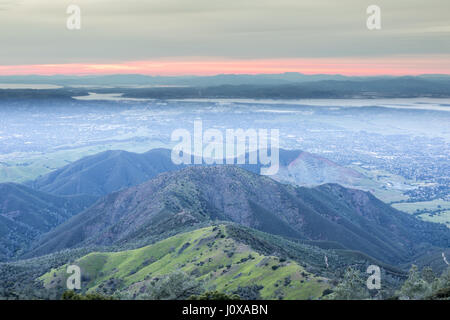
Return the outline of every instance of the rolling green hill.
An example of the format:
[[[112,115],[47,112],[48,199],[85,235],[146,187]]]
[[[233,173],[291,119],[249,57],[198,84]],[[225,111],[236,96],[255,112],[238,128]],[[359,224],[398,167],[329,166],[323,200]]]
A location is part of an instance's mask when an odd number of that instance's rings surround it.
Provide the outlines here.
[[[187,275],[171,288],[181,288],[185,282],[190,283],[194,282],[204,291],[214,289],[238,294],[244,299],[256,299],[266,292],[277,292],[277,298],[291,298],[290,290],[299,286],[288,276],[281,277],[291,269],[282,267],[289,265],[302,268],[300,282],[302,293],[295,292],[295,297],[305,298],[308,292],[305,282],[316,288],[315,279],[320,286],[330,287],[338,282],[349,266],[364,272],[369,264],[377,264],[382,268],[384,288],[397,288],[399,281],[405,278],[405,273],[397,268],[384,264],[358,252],[336,249],[326,249],[273,235],[232,223],[223,223],[195,229],[142,246],[138,244],[109,247],[87,247],[66,250],[36,258],[5,263],[0,263],[0,298],[45,299],[59,299],[65,290],[66,266],[76,264],[87,272],[82,272],[82,291],[96,291],[108,296],[113,294],[122,299],[141,299],[156,298],[142,296],[141,289],[145,292],[171,277],[177,278],[180,272]],[[245,275],[242,269],[248,267],[263,272],[265,277],[272,277],[271,282],[276,289],[270,287],[263,288],[255,273]],[[218,269],[233,285],[229,288],[216,277]],[[147,279],[143,282],[132,277],[138,273]],[[255,263],[263,256],[268,265]],[[175,273],[173,263],[180,266]],[[215,276],[207,279],[206,273]],[[143,283],[151,283],[143,289]],[[158,299],[168,298],[159,295]],[[250,278],[253,282],[247,285]],[[163,282],[162,288],[168,284]],[[39,279],[44,280],[45,286]]]
[[[325,289],[331,287],[327,279],[315,275],[307,271],[299,263],[292,260],[287,260],[271,255],[263,255],[254,250],[248,245],[238,241],[234,238],[229,236],[225,225],[204,228],[174,236],[149,246],[133,250],[109,253],[91,253],[73,262],[81,268],[83,281],[82,288],[89,293],[95,291],[105,294],[111,294],[117,292],[128,293],[132,296],[144,291],[156,279],[177,271],[183,271],[203,283],[205,290],[215,290],[232,293],[247,287],[258,286],[260,297],[264,299],[316,299],[320,297]],[[66,265],[47,273],[40,278],[43,282],[46,288],[54,288],[58,286],[65,286],[67,276]]]

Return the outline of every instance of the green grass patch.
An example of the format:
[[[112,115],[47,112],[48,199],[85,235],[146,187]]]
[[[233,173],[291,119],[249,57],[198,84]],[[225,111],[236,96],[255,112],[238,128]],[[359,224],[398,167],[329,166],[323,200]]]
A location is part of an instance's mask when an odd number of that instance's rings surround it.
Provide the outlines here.
[[[93,293],[114,279],[119,284],[116,290],[123,292],[134,292],[154,278],[169,274],[175,271],[180,270],[185,272],[204,282],[205,286],[208,290],[217,290],[229,293],[235,291],[240,287],[244,287],[257,285],[261,287],[260,294],[262,299],[317,299],[329,285],[326,279],[318,277],[308,272],[295,261],[282,259],[274,256],[264,256],[253,250],[247,245],[239,242],[227,236],[226,226],[208,227],[177,235],[148,246],[138,249],[119,252],[101,253],[91,253],[77,260],[73,264],[79,265],[82,271],[84,291]],[[56,270],[52,270],[44,275],[39,279],[44,281],[45,286],[65,285],[67,265]]]

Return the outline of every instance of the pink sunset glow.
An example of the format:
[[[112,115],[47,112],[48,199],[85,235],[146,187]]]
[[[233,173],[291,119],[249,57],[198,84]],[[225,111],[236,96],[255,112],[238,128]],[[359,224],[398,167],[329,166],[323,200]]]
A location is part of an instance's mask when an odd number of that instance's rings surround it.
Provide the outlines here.
[[[318,58],[284,59],[236,60],[202,58],[192,59],[168,59],[111,63],[81,63],[59,64],[11,65],[0,65],[0,75],[91,75],[114,74],[139,74],[168,76],[191,75],[238,74],[273,74],[289,72],[298,72],[306,74],[339,74],[355,76],[395,75],[442,74],[450,74],[450,56],[438,55],[431,57],[397,57],[375,58]]]

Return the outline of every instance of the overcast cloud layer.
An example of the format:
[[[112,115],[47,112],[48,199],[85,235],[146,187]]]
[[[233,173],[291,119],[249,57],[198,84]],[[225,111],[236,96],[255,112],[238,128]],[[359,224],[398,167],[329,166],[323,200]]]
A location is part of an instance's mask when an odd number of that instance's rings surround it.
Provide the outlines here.
[[[325,57],[380,57],[398,55],[416,55],[425,57],[435,54],[445,55],[450,53],[450,0],[317,0],[313,1],[291,0],[81,0],[0,0],[0,65],[31,64],[43,64],[97,62],[101,63],[143,60],[177,57],[190,57],[244,59],[255,59]],[[366,27],[366,7],[371,4],[379,5],[382,10],[382,30],[370,32]],[[78,31],[66,30],[66,9],[69,4],[78,4],[82,11],[82,28]]]

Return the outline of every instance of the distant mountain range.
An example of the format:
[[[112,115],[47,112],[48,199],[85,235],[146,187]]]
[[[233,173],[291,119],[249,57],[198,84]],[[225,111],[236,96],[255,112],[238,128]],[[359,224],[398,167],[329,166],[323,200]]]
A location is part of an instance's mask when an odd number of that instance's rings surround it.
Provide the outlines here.
[[[75,162],[28,183],[29,186],[46,192],[61,195],[89,194],[97,198],[129,187],[138,185],[155,177],[161,173],[182,169],[184,166],[177,166],[172,163],[169,149],[156,149],[142,154],[120,151],[109,151],[83,158]],[[298,150],[286,150],[280,149],[280,169],[277,175],[272,178],[282,182],[287,182],[298,185],[313,186],[326,183],[338,183],[349,186],[356,185],[368,179],[352,169],[342,167],[331,161],[322,157]],[[283,236],[299,237],[299,233],[289,226],[278,221],[278,228]],[[258,165],[240,165],[245,169],[258,174],[262,168]],[[62,239],[55,242],[64,247]],[[203,220],[195,220],[196,224]],[[69,237],[62,237],[69,241]],[[44,249],[42,253],[50,251]],[[52,234],[49,238],[55,238]]]
[[[104,152],[83,158],[25,184],[31,187],[46,192],[61,195],[87,194],[95,196],[100,196],[142,183],[164,172],[178,170],[186,165],[174,165],[171,159],[171,149],[154,149],[141,154],[117,150]],[[276,180],[303,186],[314,186],[326,183],[337,183],[345,186],[358,187],[367,182],[368,178],[355,170],[341,166],[323,157],[300,150],[289,150],[279,149],[280,167],[278,173],[272,177]],[[239,166],[249,171],[260,174],[261,165],[257,164],[253,165],[245,164]]]
[[[315,74],[311,75],[294,72],[287,72],[289,73],[275,74],[221,74],[209,76],[154,76],[138,74],[95,75],[80,76],[58,75],[49,76],[37,75],[13,76],[0,76],[0,83],[21,84],[47,84],[68,86],[75,85],[110,86],[140,86],[161,85],[204,86],[237,85],[247,84],[250,85],[277,85],[328,80],[343,81],[362,81],[401,78],[406,78],[432,80],[450,80],[450,75],[440,74],[426,74],[413,77],[377,76],[346,76],[338,74]]]
[[[55,227],[89,206],[94,202],[95,197],[85,195],[83,196],[67,196],[65,197],[53,195],[34,190],[23,185],[12,183],[2,183],[0,186],[0,261],[4,261],[10,258],[18,256],[26,250],[32,241],[37,239],[41,235]]]
[[[117,150],[115,151],[107,151],[87,157],[81,159],[27,183],[27,185],[36,189],[46,192],[59,195],[66,195],[85,194],[95,196],[102,196],[118,190],[139,184],[150,179],[163,172],[172,171],[182,167],[174,164],[171,160],[171,151],[167,149],[154,149],[144,153],[140,154]]]
[[[91,207],[51,231],[40,240],[30,255],[40,255],[68,248],[90,245],[108,245],[126,243],[194,226],[198,224],[217,220],[233,222],[269,233],[301,240],[332,242],[348,249],[360,251],[379,260],[393,264],[405,262],[435,247],[450,247],[450,230],[442,225],[421,221],[410,215],[396,210],[382,202],[369,193],[332,184],[311,188],[297,188],[281,184],[267,177],[263,177],[234,166],[191,167],[178,171],[166,173],[138,186],[107,195]]]
[[[417,77],[400,77],[396,78],[367,79],[359,80],[325,80],[285,84],[260,85],[250,84],[207,86],[202,87],[198,86],[186,87],[132,88],[102,89],[95,91],[99,93],[124,93],[124,97],[154,99],[200,99],[205,98],[214,99],[346,99],[363,98],[367,99],[380,98],[407,98],[422,97],[445,98],[450,97],[450,79],[425,79]]]
[[[143,75],[115,75],[78,77],[72,76],[0,76],[0,83],[13,84],[47,84],[65,86],[60,89],[0,89],[0,99],[28,99],[32,98],[59,99],[69,99],[73,96],[85,96],[90,92],[101,93],[121,93],[130,98],[163,99],[211,98],[274,99],[355,98],[400,98],[423,97],[446,98],[450,97],[450,75],[430,75],[395,77],[388,76],[372,77],[350,77],[339,75],[305,75],[297,73],[289,73],[274,75],[222,75],[199,77],[192,76],[178,77],[155,77]]]
[[[0,223],[3,235],[4,251],[1,259],[10,258],[23,252],[27,246],[39,236],[64,222],[74,214],[79,212],[97,199],[110,193],[143,183],[162,173],[183,169],[184,165],[174,165],[170,156],[172,152],[168,149],[154,149],[141,154],[117,150],[104,152],[83,158],[39,178],[24,185],[14,184],[2,184],[4,192],[0,194],[0,214],[3,218]],[[355,171],[342,167],[324,158],[297,150],[282,150],[280,152],[280,170],[278,175],[273,177],[278,180],[295,184],[311,186],[329,182],[351,185],[365,178]],[[247,170],[257,173],[261,170],[259,165],[241,165]],[[18,220],[11,225],[15,220],[5,219],[15,214],[28,223],[17,224]],[[67,200],[69,204],[59,205]],[[60,208],[68,207],[67,212]],[[14,207],[19,202],[22,206]],[[15,236],[10,236],[15,229]],[[47,221],[50,216],[53,220]]]
[[[272,234],[323,247],[359,251],[383,262],[396,265],[418,258],[428,250],[450,247],[449,229],[442,225],[420,221],[383,203],[368,192],[347,188],[337,184],[357,184],[367,178],[355,171],[338,165],[322,157],[296,150],[280,150],[280,171],[273,178],[286,184],[279,183],[270,178],[258,175],[260,169],[259,165],[221,166],[177,166],[172,163],[169,149],[155,149],[142,154],[120,151],[109,151],[86,157],[30,182],[26,186],[15,184],[2,184],[0,196],[0,228],[4,246],[3,258],[38,256],[69,248],[88,246],[119,246],[161,238],[216,221],[228,221]],[[311,188],[293,186],[289,184],[313,186],[323,185]],[[29,245],[33,249],[27,253]]]

